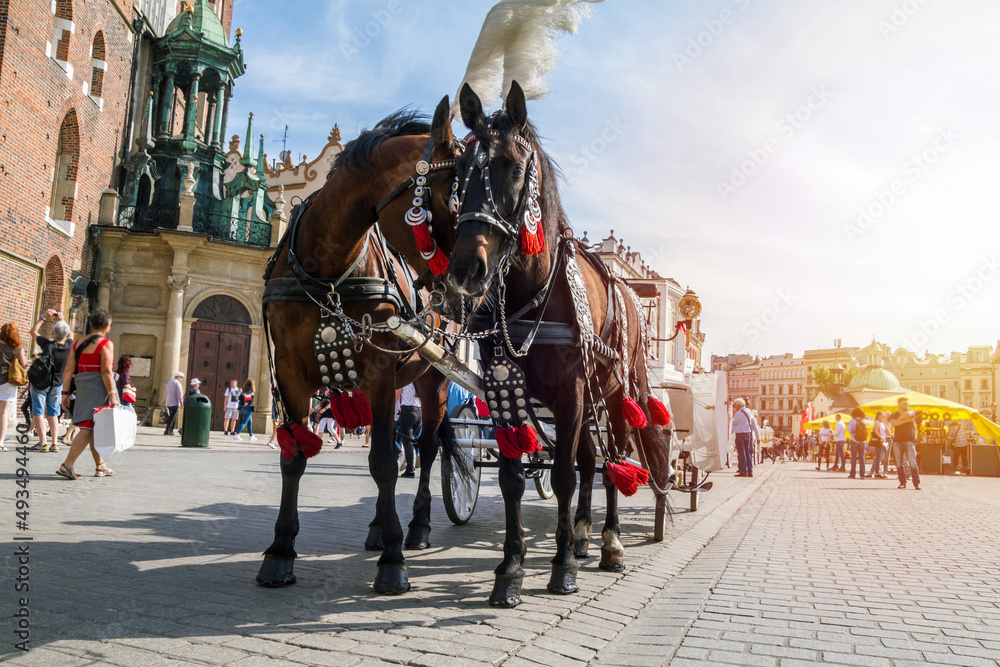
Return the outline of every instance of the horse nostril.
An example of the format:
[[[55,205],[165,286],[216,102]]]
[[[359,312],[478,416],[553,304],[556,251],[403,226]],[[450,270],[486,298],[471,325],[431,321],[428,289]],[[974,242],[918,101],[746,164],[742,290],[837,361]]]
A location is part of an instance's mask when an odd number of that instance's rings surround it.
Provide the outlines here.
[[[471,279],[469,282],[473,284],[481,284],[485,281],[487,272],[485,260],[477,258],[474,269],[470,274]]]

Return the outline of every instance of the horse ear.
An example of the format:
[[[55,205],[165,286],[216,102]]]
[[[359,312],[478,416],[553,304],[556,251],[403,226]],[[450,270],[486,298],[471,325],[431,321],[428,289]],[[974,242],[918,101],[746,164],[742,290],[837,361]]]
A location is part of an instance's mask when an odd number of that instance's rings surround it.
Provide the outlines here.
[[[442,99],[437,107],[433,117],[431,131],[431,135],[436,149],[450,152],[453,151],[455,144],[451,123],[450,102],[449,98],[446,94]]]
[[[460,107],[463,122],[469,130],[474,130],[479,125],[485,122],[485,116],[480,98],[478,96],[469,84],[464,83],[460,92]]]
[[[506,110],[513,123],[521,130],[526,130],[528,122],[525,96],[523,90],[516,80],[513,80],[506,101]]]

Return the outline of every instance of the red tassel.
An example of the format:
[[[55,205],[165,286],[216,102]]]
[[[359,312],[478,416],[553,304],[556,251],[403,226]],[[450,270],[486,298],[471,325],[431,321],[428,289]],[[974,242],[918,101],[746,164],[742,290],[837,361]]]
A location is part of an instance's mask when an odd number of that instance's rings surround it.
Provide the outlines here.
[[[634,467],[626,464],[605,463],[607,473],[616,487],[622,492],[624,496],[629,497],[635,494],[639,487],[639,483],[637,479]]]
[[[277,433],[277,437],[283,458],[288,459],[294,458],[300,450],[306,458],[310,458],[318,454],[322,446],[322,438],[299,424],[293,424],[289,426],[281,427]]]
[[[516,429],[504,427],[496,429],[496,440],[498,444],[502,455],[507,458],[514,459],[520,459],[522,454]]]
[[[631,463],[626,462],[634,472],[637,481],[639,485],[644,485],[648,483],[650,474],[649,475],[649,471],[644,468],[630,464]]]
[[[334,394],[330,396],[330,410],[333,415],[334,420],[341,426],[348,429],[353,428],[348,426],[350,419],[346,412],[346,407],[344,400],[347,394]]]
[[[412,225],[411,226],[419,251],[426,254],[432,252],[435,246],[435,242],[426,224]]]
[[[525,454],[530,454],[541,449],[538,441],[538,437],[537,433],[533,427],[524,423],[517,430],[517,438],[520,451]]]
[[[372,425],[373,417],[370,404],[367,398],[361,389],[357,389],[353,391],[353,395],[350,399],[352,408],[355,418],[355,425],[351,428],[357,428]]]
[[[485,401],[475,396],[475,404],[477,412],[477,416],[481,418],[489,418],[490,415],[488,406]]]
[[[623,413],[626,420],[632,428],[641,429],[647,427],[647,418],[638,405],[633,399],[626,397],[623,402]]]
[[[660,400],[652,396],[650,396],[647,402],[647,407],[652,421],[655,425],[664,426],[669,426],[671,422],[671,414]]]
[[[545,253],[545,243],[544,232],[540,223],[538,223],[535,234],[531,234],[527,226],[522,223],[520,237],[521,253],[527,255],[535,255]]]
[[[428,262],[430,270],[435,276],[439,276],[443,274],[447,271],[449,265],[447,256],[438,248],[437,248],[434,255]]]

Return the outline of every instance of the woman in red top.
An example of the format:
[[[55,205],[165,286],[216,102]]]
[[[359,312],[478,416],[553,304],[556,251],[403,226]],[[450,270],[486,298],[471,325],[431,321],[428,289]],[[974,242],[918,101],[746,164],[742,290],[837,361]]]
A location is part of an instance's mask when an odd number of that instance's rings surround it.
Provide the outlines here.
[[[119,403],[112,370],[114,355],[113,343],[107,337],[112,321],[108,313],[100,309],[93,312],[88,320],[93,333],[75,344],[73,354],[67,364],[63,379],[63,409],[69,409],[70,384],[75,378],[76,394],[72,420],[79,430],[71,445],[68,455],[55,473],[72,481],[81,478],[73,471],[73,464],[86,448],[90,446],[96,467],[95,477],[113,476],[114,471],[106,467],[101,456],[93,446],[94,411],[105,405],[116,407]]]

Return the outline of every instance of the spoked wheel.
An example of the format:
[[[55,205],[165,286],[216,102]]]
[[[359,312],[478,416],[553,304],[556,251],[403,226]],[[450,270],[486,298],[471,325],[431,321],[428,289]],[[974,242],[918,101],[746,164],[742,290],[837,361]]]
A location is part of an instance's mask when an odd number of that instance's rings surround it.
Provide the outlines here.
[[[460,447],[458,453],[466,470],[462,471],[455,470],[453,461],[447,456],[441,457],[441,471],[442,495],[447,515],[451,521],[457,525],[463,525],[471,519],[478,499],[482,469],[474,464],[482,461],[482,450],[478,448]],[[456,424],[454,430],[456,438],[463,439],[481,438],[481,426],[469,424]],[[466,405],[456,406],[452,413],[452,418],[471,420],[479,419],[474,407]]]
[[[551,469],[549,468],[536,471],[536,475],[534,477],[534,482],[537,493],[543,499],[548,499],[552,497],[554,492],[553,492],[551,484]]]

